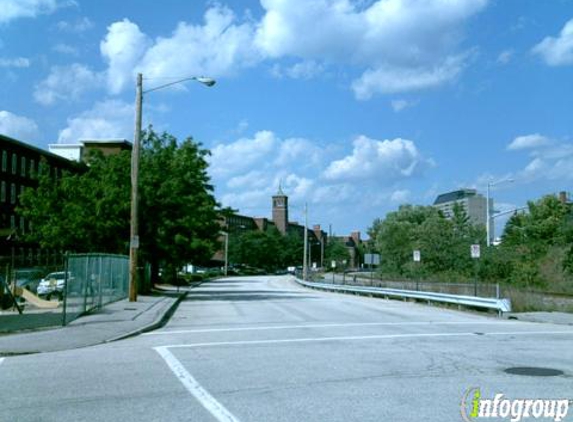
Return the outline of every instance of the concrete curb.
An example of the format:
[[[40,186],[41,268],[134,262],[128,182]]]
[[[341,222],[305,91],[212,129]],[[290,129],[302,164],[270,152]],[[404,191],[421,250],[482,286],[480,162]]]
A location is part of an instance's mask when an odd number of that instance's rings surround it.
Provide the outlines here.
[[[180,294],[178,298],[172,303],[167,311],[161,315],[153,322],[145,326],[124,334],[103,341],[103,343],[108,343],[117,341],[136,336],[140,334],[154,330],[163,327],[169,320],[176,310],[182,300],[188,296],[189,292],[187,291]]]

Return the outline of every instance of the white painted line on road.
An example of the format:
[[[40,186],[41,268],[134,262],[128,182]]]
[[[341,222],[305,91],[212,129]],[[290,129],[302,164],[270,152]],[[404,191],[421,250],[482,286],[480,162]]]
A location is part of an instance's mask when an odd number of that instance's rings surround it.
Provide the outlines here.
[[[271,330],[296,329],[305,328],[328,328],[345,327],[390,326],[425,325],[473,325],[484,324],[488,325],[505,324],[517,324],[523,322],[505,321],[447,321],[441,322],[423,321],[421,322],[383,322],[361,323],[341,323],[319,324],[294,325],[280,326],[246,327],[219,328],[161,331],[145,333],[141,335],[147,336],[203,333],[228,332]]]
[[[233,415],[219,402],[202,387],[197,381],[185,368],[177,358],[165,347],[156,347],[155,349],[165,361],[171,370],[186,388],[200,403],[208,411],[220,422],[239,422],[239,420]]]
[[[293,343],[316,342],[339,341],[374,340],[387,339],[412,338],[449,337],[474,336],[476,337],[493,336],[502,336],[523,335],[527,336],[538,335],[573,335],[573,331],[539,331],[535,332],[520,331],[518,332],[500,332],[482,333],[478,336],[475,332],[449,333],[428,333],[406,334],[397,334],[358,336],[330,337],[304,338],[266,340],[254,340],[236,341],[214,342],[169,345],[161,347],[166,349],[173,348],[192,348],[221,346],[250,345]]]
[[[2,364],[5,359],[6,358],[0,358],[0,364]]]

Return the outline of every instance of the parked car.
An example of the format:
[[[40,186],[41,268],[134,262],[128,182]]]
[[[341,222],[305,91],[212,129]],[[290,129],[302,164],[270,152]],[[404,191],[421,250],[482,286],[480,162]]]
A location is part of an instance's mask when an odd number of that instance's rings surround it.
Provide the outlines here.
[[[25,269],[21,269],[15,270],[15,277],[17,286],[23,288],[27,289],[33,293],[37,293],[37,289],[44,273],[42,269],[36,268],[27,268]]]
[[[64,290],[65,286],[65,274],[67,274],[63,271],[61,272],[54,272],[49,274],[41,280],[38,286],[37,291],[38,296],[45,297],[49,301],[52,297],[56,297],[59,301],[63,299]],[[74,279],[69,272],[68,275],[68,281],[72,281]]]

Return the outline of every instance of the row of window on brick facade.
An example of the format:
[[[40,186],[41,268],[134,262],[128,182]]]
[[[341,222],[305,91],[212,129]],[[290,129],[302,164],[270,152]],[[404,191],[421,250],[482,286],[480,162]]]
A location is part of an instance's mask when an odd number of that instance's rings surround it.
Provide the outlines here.
[[[20,176],[25,177],[31,177],[36,174],[37,170],[41,169],[43,164],[42,162],[38,162],[38,168],[36,168],[36,161],[33,159],[27,160],[26,156],[20,156]],[[18,157],[16,153],[11,153],[11,174],[16,175],[18,174]],[[2,157],[1,168],[3,173],[8,172],[8,157],[9,153],[6,151],[2,151]],[[58,170],[56,167],[54,170],[56,178],[58,175]],[[50,165],[47,166],[48,171],[50,171]],[[29,163],[29,166],[26,165]]]
[[[18,190],[18,184],[12,183],[10,185],[10,189],[9,202],[8,200],[7,181],[1,181],[0,186],[0,203],[4,203],[8,202],[11,204],[16,204],[18,199],[18,195],[22,194],[26,186],[20,185]]]

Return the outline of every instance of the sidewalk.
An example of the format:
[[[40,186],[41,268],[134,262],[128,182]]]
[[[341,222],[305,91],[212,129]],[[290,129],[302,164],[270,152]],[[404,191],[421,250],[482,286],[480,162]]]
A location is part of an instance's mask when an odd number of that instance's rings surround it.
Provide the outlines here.
[[[183,290],[178,294],[175,289],[162,289],[162,292],[152,296],[139,296],[137,302],[130,302],[126,299],[106,306],[98,312],[79,318],[65,327],[33,332],[0,335],[0,357],[21,354],[41,353],[59,351],[90,346],[117,340],[158,328],[165,323],[174,311],[179,303],[188,293]]]

